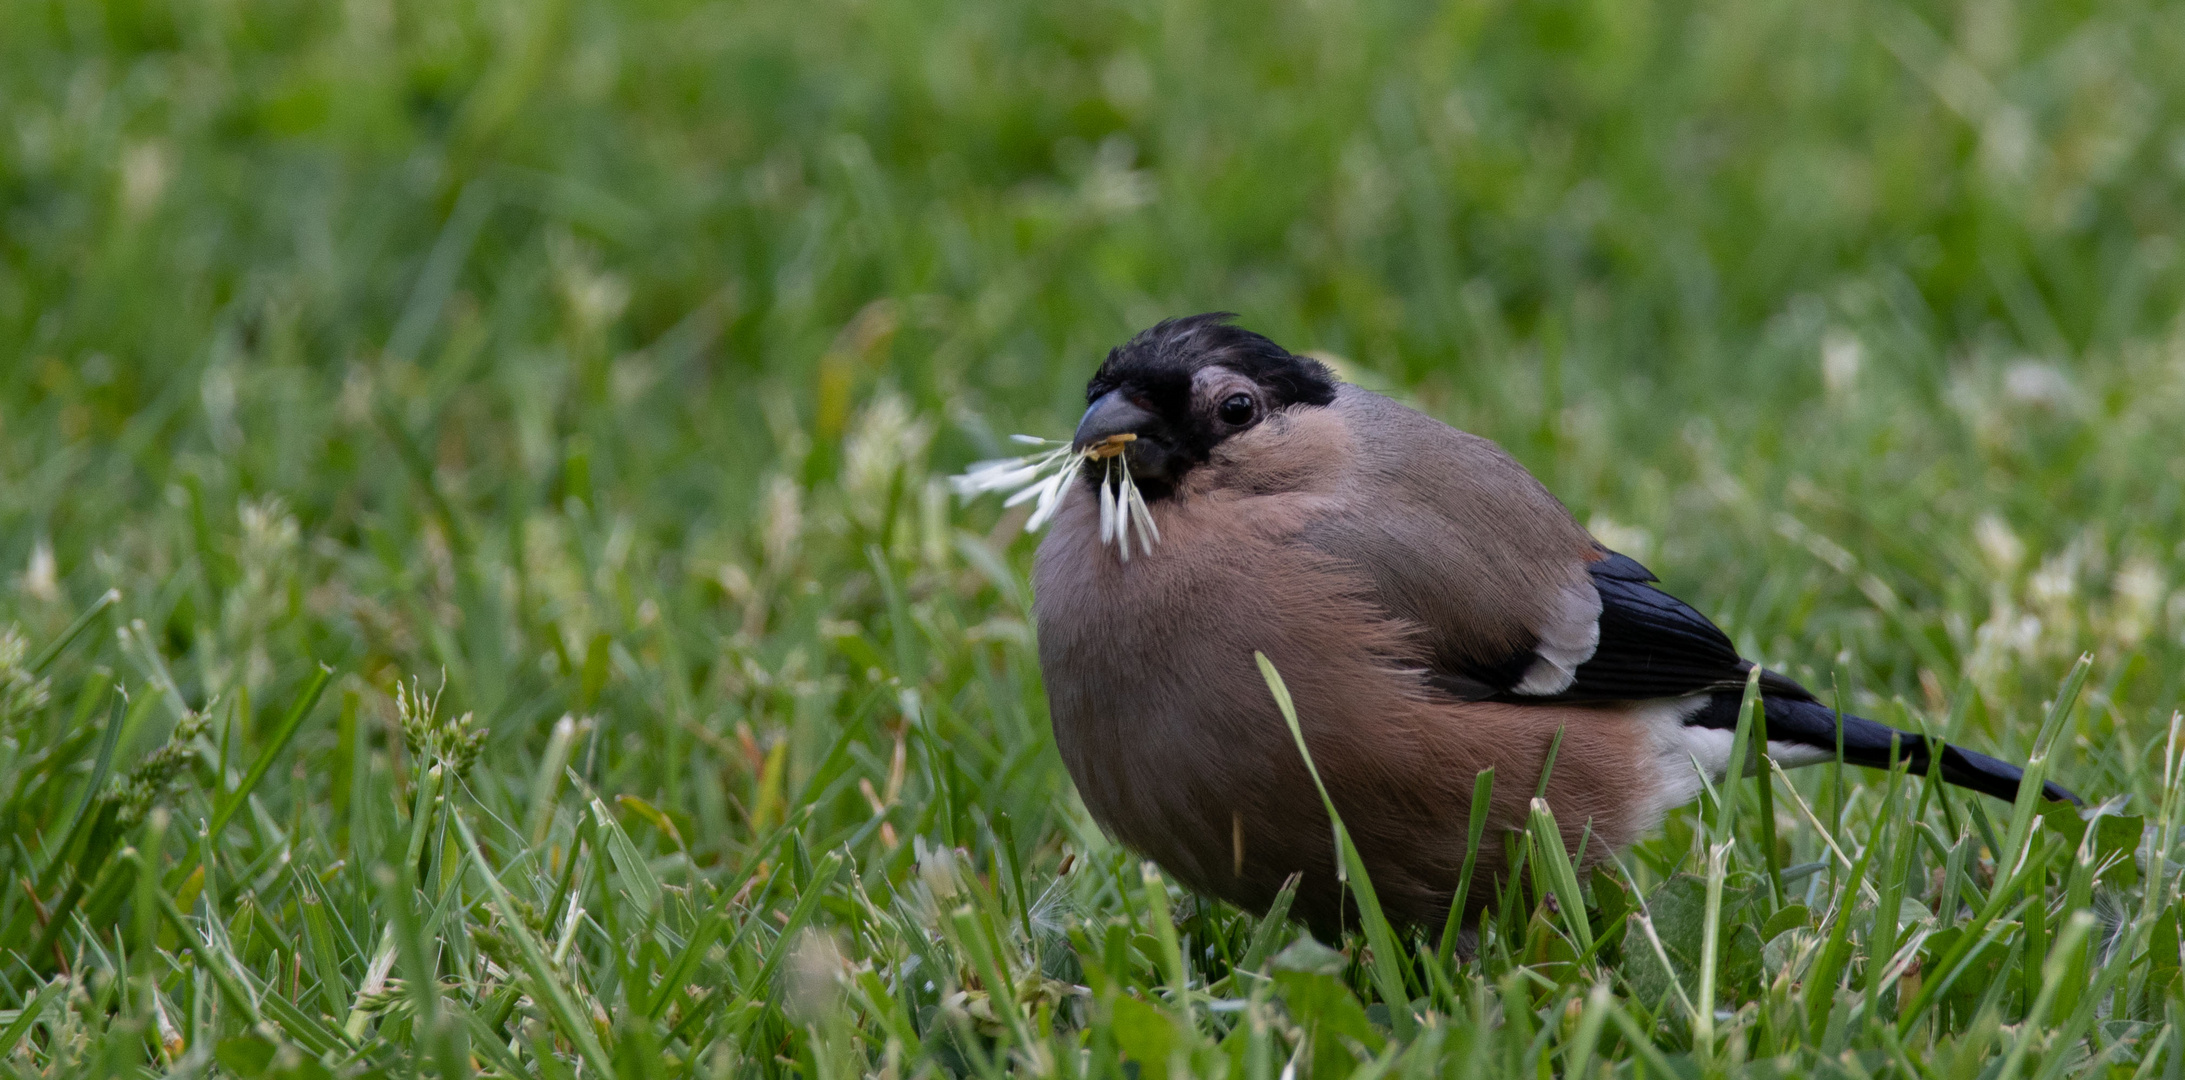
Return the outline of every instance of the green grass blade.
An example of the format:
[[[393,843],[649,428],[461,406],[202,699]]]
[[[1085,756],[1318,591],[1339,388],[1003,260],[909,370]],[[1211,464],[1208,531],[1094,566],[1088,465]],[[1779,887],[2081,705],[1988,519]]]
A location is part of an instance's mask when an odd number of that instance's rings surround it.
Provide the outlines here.
[[[1489,768],[1476,773],[1467,822],[1467,846],[1456,889],[1452,897],[1449,915],[1443,928],[1436,954],[1436,964],[1445,970],[1451,964],[1467,906],[1478,855],[1491,806],[1491,797],[1494,781],[1494,770]]]
[[[220,955],[208,947],[203,937],[178,908],[164,890],[156,890],[154,894],[169,925],[186,949],[197,957],[202,968],[210,974],[223,1000],[255,1026],[264,1023],[257,1002],[239,980],[227,956]]]
[[[1595,984],[1587,993],[1584,1006],[1574,1030],[1562,1045],[1565,1060],[1564,1077],[1583,1078],[1591,1075],[1591,1067],[1601,1036],[1614,1006],[1610,987],[1605,981]]]
[[[1857,896],[1864,882],[1876,845],[1870,843],[1861,849],[1842,886],[1837,890],[1836,911],[1829,935],[1805,982],[1804,1006],[1810,1027],[1810,1040],[1820,1042],[1845,969],[1851,957],[1850,922]]]
[[[662,888],[646,860],[603,802],[593,795],[589,800],[589,807],[597,829],[604,833],[609,856],[642,912],[655,912],[661,909]]]
[[[1270,953],[1274,943],[1286,924],[1287,917],[1302,879],[1302,873],[1292,873],[1286,880],[1268,910],[1255,927],[1247,948],[1235,966],[1240,970],[1257,972]]]
[[[1313,762],[1292,699],[1278,671],[1263,653],[1255,653],[1255,658],[1318,791],[1333,828],[1339,861],[1347,870],[1349,888],[1358,905],[1367,938],[1374,951],[1372,973],[1399,1039],[1409,1039],[1416,1028],[1405,987],[1404,954],[1397,948],[1395,934],[1382,911],[1368,873]]]
[[[1761,670],[1756,664],[1749,672],[1742,694],[1738,719],[1734,732],[1728,770],[1723,783],[1716,793],[1717,815],[1711,844],[1724,844],[1734,839],[1741,786],[1739,782],[1747,772],[1752,753],[1752,739],[1755,715],[1760,711],[1759,679]]]
[[[1899,1033],[1908,1034],[1912,1025],[1925,1011],[1939,993],[1957,977],[1960,966],[1974,956],[1974,939],[2008,911],[2025,910],[2030,920],[2046,907],[2042,889],[2055,846],[2044,845],[2041,853],[1998,858],[1998,865],[2016,864],[2013,875],[1993,887],[1984,906],[1964,928],[1958,943],[1936,963],[1910,1007],[1904,1009]]]
[[[1880,894],[1875,906],[1874,921],[1869,932],[1869,960],[1863,987],[1865,1007],[1868,1015],[1875,1015],[1886,961],[1896,950],[1902,902],[1910,859],[1916,849],[1916,838],[1902,827],[1906,817],[1902,804],[1908,760],[1897,753],[1902,748],[1892,736],[1891,766],[1875,835],[1870,839],[1870,846],[1880,848],[1888,854],[1881,873]]]
[[[235,789],[228,793],[213,817],[208,833],[216,839],[238,810],[245,805],[250,795],[294,737],[317,703],[333,675],[333,669],[322,664],[317,669],[282,720],[271,738]]]
[[[744,995],[747,999],[770,993],[773,978],[787,955],[789,947],[797,932],[808,923],[826,895],[826,888],[838,874],[843,864],[842,853],[831,851],[816,863],[813,875],[789,913],[768,953],[756,978],[745,988]]]
[[[1710,847],[1707,860],[1701,954],[1699,958],[1698,987],[1693,1029],[1695,1048],[1704,1061],[1711,1059],[1715,1053],[1714,1034],[1714,1016],[1721,945],[1721,922],[1724,886],[1734,839],[1727,839]],[[1733,762],[1743,763],[1743,757],[1733,756]],[[1735,788],[1725,785],[1724,792],[1734,792]]]
[[[22,1039],[45,1013],[47,1006],[66,991],[71,982],[63,977],[48,981],[26,1000],[6,1028],[0,1030],[0,1061],[13,1056]]]
[[[2046,1020],[2063,981],[2068,965],[2068,957],[2084,945],[2095,923],[2091,912],[2073,912],[2058,936],[2057,946],[2044,963],[2043,982],[2000,1067],[1994,1075],[1994,1080],[2016,1080],[2023,1069],[2026,1058],[2038,1041],[2042,1041]]]
[[[657,990],[643,1008],[649,1018],[658,1018],[677,992],[685,986],[715,941],[727,921],[719,908],[707,911],[683,947],[672,959],[660,978]]]
[[[522,965],[537,998],[562,1036],[578,1049],[588,1065],[602,1076],[615,1076],[610,1058],[588,1016],[580,1012],[572,996],[554,972],[545,949],[524,922],[521,908],[492,870],[462,814],[450,811],[449,817],[476,873],[486,886],[508,934],[518,948]]]
[[[1594,942],[1579,881],[1552,811],[1545,799],[1536,797],[1531,801],[1528,820],[1528,831],[1536,852],[1535,857],[1546,869],[1551,891],[1557,900],[1561,916],[1581,957],[1594,952]]]
[[[1147,919],[1151,926],[1158,949],[1157,959],[1167,985],[1170,1003],[1182,1014],[1188,1003],[1188,975],[1172,913],[1165,879],[1153,863],[1147,861],[1140,866],[1141,881],[1146,903]]]
[[[1758,698],[1758,665],[1749,679],[1746,693],[1754,698],[1751,708],[1755,753],[1759,760],[1754,780],[1759,802],[1758,809],[1762,858],[1768,897],[1768,912],[1771,916],[1784,905],[1782,871],[1775,813],[1773,762],[1769,754],[1768,728],[1764,701]],[[1741,717],[1746,706],[1741,704]]]
[[[121,600],[120,590],[110,588],[83,612],[31,661],[27,668],[32,676],[42,675],[96,620]]]
[[[125,709],[123,702],[117,701],[110,714],[89,774],[61,842],[47,868],[48,881],[52,872],[66,863],[106,790],[106,781],[111,772],[117,746],[123,730],[128,726],[127,717],[139,714],[139,706],[132,705]],[[147,697],[143,707],[149,708],[149,697],[156,696],[155,692]]]
[[[2049,752],[2071,712],[2091,669],[2092,656],[2082,655],[2068,672],[2052,702],[2037,735],[2033,752],[2028,758],[2014,803],[2010,823],[2004,838],[2005,852],[2022,852],[2036,813],[2044,801],[2042,793],[2047,774]]]

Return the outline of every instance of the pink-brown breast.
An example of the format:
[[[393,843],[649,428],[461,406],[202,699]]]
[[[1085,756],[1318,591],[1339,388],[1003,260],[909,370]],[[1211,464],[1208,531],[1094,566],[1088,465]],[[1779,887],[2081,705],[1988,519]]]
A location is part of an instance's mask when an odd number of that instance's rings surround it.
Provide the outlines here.
[[[1476,911],[1504,860],[1496,829],[1520,828],[1555,731],[1564,730],[1547,795],[1572,850],[1589,823],[1588,862],[1629,841],[1658,816],[1660,783],[1647,725],[1637,712],[1622,708],[1460,702],[1431,691],[1421,679],[1418,629],[1390,616],[1367,573],[1318,552],[1298,538],[1320,516],[1347,510],[1341,475],[1285,479],[1288,491],[1256,495],[1209,483],[1152,504],[1162,542],[1125,562],[1097,540],[1098,509],[1088,487],[1073,491],[1040,548],[1034,574],[1040,655],[1058,748],[1091,814],[1116,837],[1192,887],[1252,910],[1264,910],[1292,871],[1305,874],[1293,912],[1323,935],[1337,927],[1343,903],[1326,813],[1252,656],[1263,651],[1282,672],[1316,763],[1364,858],[1385,909],[1400,923],[1437,927],[1446,914],[1465,853],[1469,806],[1475,774],[1489,766],[1497,771],[1489,838],[1479,855],[1483,884],[1471,893]]]

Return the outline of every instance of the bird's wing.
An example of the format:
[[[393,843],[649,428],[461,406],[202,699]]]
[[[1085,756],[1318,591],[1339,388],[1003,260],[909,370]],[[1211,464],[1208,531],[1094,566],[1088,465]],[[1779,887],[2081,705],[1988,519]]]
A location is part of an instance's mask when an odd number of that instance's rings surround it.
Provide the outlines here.
[[[1598,606],[1589,624],[1583,626],[1546,624],[1531,644],[1520,644],[1500,658],[1432,657],[1428,676],[1440,687],[1464,698],[1548,702],[1610,702],[1679,697],[1742,686],[1752,665],[1741,658],[1727,635],[1691,606],[1654,586],[1656,578],[1634,559],[1602,548],[1583,568]],[[1810,693],[1788,679],[1764,670],[1763,690],[1808,700]],[[1580,653],[1558,648],[1549,640],[1559,634],[1566,642],[1590,638],[1591,648]],[[1583,610],[1569,610],[1566,619],[1583,619]]]
[[[1503,693],[1513,698],[1545,698],[1555,700],[1632,700],[1677,696],[1743,684],[1751,665],[1742,659],[1726,634],[1691,606],[1655,587],[1656,577],[1634,559],[1602,548],[1585,568],[1601,601],[1596,648],[1575,670],[1567,684],[1530,695],[1523,686],[1505,687]],[[1785,678],[1767,688],[1806,694]]]
[[[1595,650],[1593,635],[1601,612],[1598,592],[1583,567],[1596,545],[1565,508],[1517,462],[1488,440],[1465,434],[1374,394],[1345,385],[1332,408],[1351,434],[1351,464],[1324,512],[1304,529],[1303,542],[1366,573],[1378,602],[1414,628],[1430,670],[1477,681],[1483,697],[1520,684],[1543,690],[1567,680],[1568,673]]]
[[[1697,610],[1653,586],[1656,578],[1638,562],[1602,547],[1532,475],[1493,443],[1449,427],[1377,395],[1345,387],[1335,404],[1357,441],[1355,478],[1341,507],[1307,530],[1306,542],[1367,571],[1384,606],[1419,629],[1428,674],[1442,688],[1463,697],[1529,701],[1611,701],[1677,697],[1742,684],[1749,669],[1725,634]],[[1769,690],[1805,694],[1787,679],[1770,679]]]
[[[1741,658],[1728,636],[1697,610],[1656,587],[1656,577],[1635,560],[1601,546],[1529,472],[1490,442],[1457,431],[1376,395],[1345,386],[1334,404],[1355,438],[1355,459],[1343,490],[1330,498],[1331,510],[1303,531],[1304,542],[1364,571],[1377,598],[1392,615],[1416,628],[1428,681],[1458,698],[1522,703],[1690,700],[1678,721],[1688,728],[1734,729],[1739,721],[1741,689],[1755,665]],[[2022,770],[2002,761],[1830,709],[1790,678],[1762,668],[1760,680],[1771,753],[1788,751],[1793,763],[1841,755],[1849,763],[1883,767],[1902,759],[1923,773],[1936,764],[1946,780],[2007,799],[2014,795]],[[2050,783],[2047,798],[2075,800],[2069,791]],[[1718,774],[1731,745],[1724,741],[1712,766]]]

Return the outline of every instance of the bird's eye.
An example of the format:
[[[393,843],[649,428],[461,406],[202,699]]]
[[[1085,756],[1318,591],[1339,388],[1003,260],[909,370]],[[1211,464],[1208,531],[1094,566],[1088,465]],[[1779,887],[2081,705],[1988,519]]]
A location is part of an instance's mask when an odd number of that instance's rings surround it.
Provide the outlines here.
[[[1241,425],[1249,422],[1254,414],[1254,404],[1251,396],[1244,393],[1236,393],[1223,400],[1218,409],[1219,418],[1224,422],[1231,425]]]

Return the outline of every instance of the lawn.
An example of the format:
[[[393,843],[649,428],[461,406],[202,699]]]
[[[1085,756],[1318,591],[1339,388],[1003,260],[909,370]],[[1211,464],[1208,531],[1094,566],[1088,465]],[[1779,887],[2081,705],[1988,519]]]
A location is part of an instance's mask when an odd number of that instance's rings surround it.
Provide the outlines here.
[[[0,6],[0,1071],[17,1076],[1206,1076],[2178,1076],[2185,1066],[2179,871],[2185,855],[2185,258],[2185,20],[2159,2],[1471,0],[1448,4],[590,1],[11,0]],[[1640,559],[1757,657],[1869,716],[2023,760],[2090,797],[2087,818],[1827,765],[1726,786],[1588,878],[1519,834],[1527,871],[1498,890],[1475,957],[1450,957],[1437,936],[1316,943],[1285,923],[1193,898],[1098,833],[1053,752],[1031,633],[1023,512],[951,497],[945,478],[1024,434],[1066,434],[1104,350],[1158,317],[1214,309],[1512,450],[1604,540]]]

